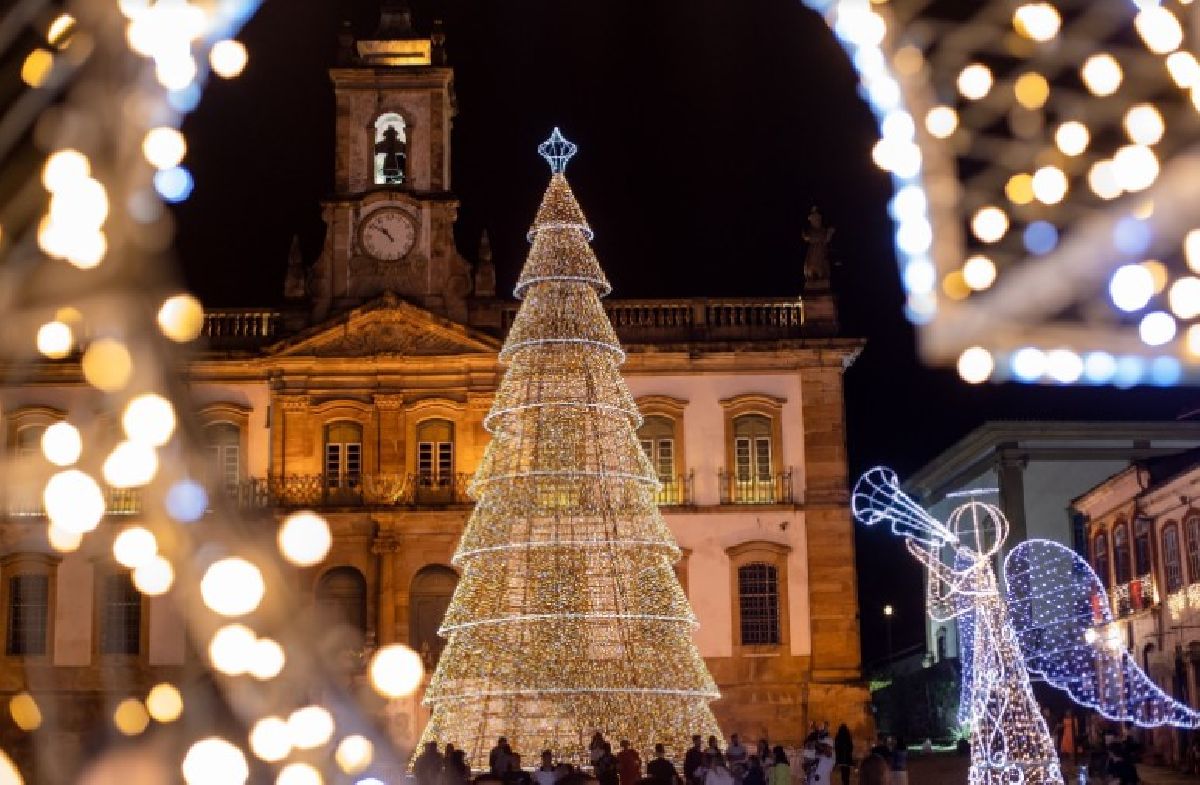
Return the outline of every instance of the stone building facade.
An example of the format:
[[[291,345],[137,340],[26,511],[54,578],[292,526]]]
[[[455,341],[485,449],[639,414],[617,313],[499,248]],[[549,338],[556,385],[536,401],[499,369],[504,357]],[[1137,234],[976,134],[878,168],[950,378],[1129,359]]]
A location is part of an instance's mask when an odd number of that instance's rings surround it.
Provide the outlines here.
[[[1164,692],[1194,707],[1200,706],[1200,487],[1200,448],[1179,454],[1138,461],[1088,490],[1072,503],[1084,530],[1080,550],[1107,588],[1114,621],[1102,634],[1115,636]],[[1162,728],[1139,731],[1150,757],[1165,763],[1181,763],[1196,731]]]
[[[312,265],[290,259],[283,308],[212,310],[207,314],[202,347],[185,371],[213,492],[227,494],[255,525],[272,526],[291,509],[318,509],[334,528],[334,546],[322,565],[296,573],[297,584],[314,609],[352,632],[356,655],[390,642],[407,642],[433,663],[442,648],[437,630],[457,579],[450,559],[472,505],[463,490],[488,440],[482,422],[503,371],[496,355],[517,303],[495,295],[495,269],[485,247],[473,266],[457,252],[452,231],[457,205],[450,184],[450,125],[453,113],[452,69],[444,64],[439,38],[413,35],[406,14],[388,5],[374,38],[342,41],[344,62],[331,72],[336,101],[335,193],[322,204],[328,229],[321,255]],[[713,707],[724,732],[796,744],[811,721],[845,722],[863,739],[870,734],[867,690],[861,681],[858,609],[845,445],[843,374],[862,344],[839,336],[835,302],[826,280],[817,280],[803,298],[606,300],[608,312],[629,355],[623,370],[647,420],[640,435],[661,476],[661,507],[685,554],[677,570],[700,622],[695,639],[724,695]],[[199,654],[189,645],[169,597],[141,598],[110,555],[113,536],[145,514],[135,494],[112,492],[108,517],[79,551],[63,555],[49,548],[41,505],[9,481],[0,533],[0,633],[6,648],[0,663],[0,700],[25,688],[53,686],[63,708],[49,708],[64,745],[115,701],[182,673]],[[75,360],[37,366],[23,381],[0,389],[3,441],[10,479],[40,460],[37,443],[45,426],[91,406]],[[393,735],[402,745],[416,739],[426,716],[417,696],[384,709]]]

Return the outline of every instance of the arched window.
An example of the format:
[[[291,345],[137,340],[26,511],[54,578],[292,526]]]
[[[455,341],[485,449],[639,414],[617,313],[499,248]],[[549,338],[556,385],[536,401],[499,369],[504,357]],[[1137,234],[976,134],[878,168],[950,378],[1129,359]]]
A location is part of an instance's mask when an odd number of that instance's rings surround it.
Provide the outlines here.
[[[39,455],[41,450],[41,440],[48,426],[44,424],[31,424],[20,427],[15,433],[14,450],[17,457],[22,458]]]
[[[675,424],[672,419],[661,415],[645,416],[643,424],[638,431],[638,436],[643,449],[653,465],[660,481],[664,483],[674,482],[677,474],[675,440]]]
[[[1118,585],[1128,583],[1131,579],[1131,554],[1128,524],[1122,521],[1113,528],[1113,545],[1115,569],[1115,580]]]
[[[210,470],[213,483],[222,489],[231,490],[238,486],[241,476],[241,430],[231,422],[217,422],[207,426],[204,430],[210,464]]]
[[[1184,581],[1182,568],[1178,528],[1177,524],[1172,523],[1165,526],[1162,531],[1162,542],[1164,569],[1167,593],[1174,593],[1183,587]]]
[[[430,419],[419,422],[416,429],[418,486],[423,501],[449,501],[454,487],[454,425],[451,421],[443,419]]]
[[[1092,565],[1104,586],[1108,589],[1112,584],[1112,578],[1111,563],[1108,550],[1108,539],[1106,534],[1102,532],[1094,536],[1092,543]]]
[[[366,582],[361,572],[352,567],[344,566],[330,569],[320,578],[316,590],[316,604],[318,619],[322,629],[331,630],[341,649],[357,649],[363,645],[367,629]]]
[[[103,576],[100,588],[100,649],[102,654],[112,654],[135,655],[140,653],[141,641],[142,598],[127,571]]]
[[[1187,578],[1188,582],[1195,582],[1200,581],[1200,517],[1189,517],[1185,523],[1188,574]]]
[[[438,633],[458,581],[458,576],[450,567],[431,565],[420,569],[413,578],[410,591],[410,644],[423,658],[428,666],[435,665],[446,642]]]
[[[740,633],[742,645],[776,645],[780,643],[780,624],[778,572],[776,566],[761,562],[753,562],[739,567],[737,572],[740,618]]]
[[[738,503],[769,503],[774,501],[775,487],[773,474],[772,431],[770,417],[758,414],[748,414],[733,418],[733,439],[734,475],[733,502]]]
[[[1134,542],[1135,572],[1138,577],[1148,575],[1152,570],[1151,524],[1149,519],[1142,517],[1137,517],[1134,524]]]
[[[407,128],[404,118],[397,113],[389,112],[380,115],[376,120],[374,126],[374,183],[378,185],[398,185],[407,181]]]
[[[327,425],[325,431],[325,469],[326,487],[331,490],[358,488],[360,483],[362,467],[362,428],[357,422],[339,421]]]

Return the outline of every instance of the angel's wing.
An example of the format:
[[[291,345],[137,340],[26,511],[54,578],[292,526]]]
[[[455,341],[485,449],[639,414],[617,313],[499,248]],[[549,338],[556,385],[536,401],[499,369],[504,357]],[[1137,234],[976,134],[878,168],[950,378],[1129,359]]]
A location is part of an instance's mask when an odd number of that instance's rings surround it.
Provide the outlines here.
[[[1107,593],[1090,565],[1067,547],[1048,540],[1031,540],[1018,544],[1005,559],[1007,609],[1029,671],[1069,694],[1078,703],[1095,709],[1114,721],[1132,721],[1144,726],[1173,725],[1183,727],[1200,727],[1200,713],[1165,694],[1138,665],[1128,651],[1119,625],[1114,626]]]
[[[894,534],[916,541],[927,550],[934,551],[958,539],[946,527],[930,515],[900,489],[896,474],[890,469],[877,467],[863,474],[854,487],[851,504],[854,516],[862,523],[869,526],[888,521]]]

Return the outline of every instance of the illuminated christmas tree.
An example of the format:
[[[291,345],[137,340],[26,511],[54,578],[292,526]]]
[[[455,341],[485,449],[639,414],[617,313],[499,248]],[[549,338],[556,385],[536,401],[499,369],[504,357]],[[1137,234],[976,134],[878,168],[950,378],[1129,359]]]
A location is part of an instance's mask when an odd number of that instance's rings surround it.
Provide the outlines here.
[[[599,299],[611,289],[589,244],[593,235],[563,173],[576,148],[556,131],[538,150],[549,163],[553,175],[528,236],[532,246],[514,293],[522,302],[499,358],[508,368],[485,423],[493,437],[470,488],[477,502],[453,560],[462,576],[441,630],[448,642],[424,699],[433,711],[422,741],[451,742],[465,750],[473,767],[482,769],[497,738],[504,735],[528,766],[547,747],[566,760],[587,762],[587,746],[594,731],[629,740],[644,752],[660,741],[681,754],[692,734],[720,734],[708,703],[720,696],[691,638],[695,619],[672,567],[681,554],[655,503],[656,475],[635,434],[642,418],[618,369],[625,356]]]

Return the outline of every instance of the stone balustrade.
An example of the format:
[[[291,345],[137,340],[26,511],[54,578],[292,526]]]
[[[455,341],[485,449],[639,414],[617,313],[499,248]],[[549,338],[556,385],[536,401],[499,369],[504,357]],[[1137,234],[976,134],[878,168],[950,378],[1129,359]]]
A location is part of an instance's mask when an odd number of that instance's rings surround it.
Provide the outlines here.
[[[604,300],[604,307],[620,339],[629,344],[683,342],[793,339],[825,334],[821,325],[807,324],[805,305],[800,299],[748,298],[719,299],[703,298],[678,298],[674,299],[654,299]],[[253,349],[284,337],[284,319],[281,311],[257,309],[211,309],[206,312],[202,334],[210,348],[218,350]],[[520,305],[515,301],[495,304],[501,333],[507,333]]]

